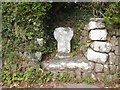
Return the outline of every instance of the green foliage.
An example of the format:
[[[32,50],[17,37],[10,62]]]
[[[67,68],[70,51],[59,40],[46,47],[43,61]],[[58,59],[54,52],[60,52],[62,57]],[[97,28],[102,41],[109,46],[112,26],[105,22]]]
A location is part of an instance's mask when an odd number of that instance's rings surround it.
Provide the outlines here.
[[[90,83],[94,83],[95,81],[95,80],[89,77],[85,77],[87,78],[83,78],[79,80],[78,78],[76,81],[76,83],[80,83],[84,82],[90,84]]]
[[[116,29],[120,31],[120,24],[119,26],[120,22],[120,1],[118,2],[117,2],[109,4],[109,5],[106,9],[105,14],[104,12],[104,17],[107,24],[107,27],[110,27],[109,30],[113,24],[116,25]]]
[[[60,74],[57,76],[57,80],[61,81],[66,82],[70,81],[72,79],[68,73],[62,73],[64,74]]]
[[[27,69],[23,72],[18,69],[13,69],[13,66],[17,66],[16,65],[17,60],[22,60],[22,59],[19,54],[28,51],[26,52],[32,53],[38,51],[42,51],[42,53],[46,55],[46,54],[53,53],[56,48],[56,41],[54,38],[53,33],[55,28],[61,26],[66,27],[70,27],[74,28],[74,35],[72,39],[72,54],[73,56],[77,54],[77,52],[82,44],[80,38],[82,30],[84,30],[85,24],[89,23],[89,18],[93,17],[91,3],[62,3],[64,4],[58,3],[52,3],[30,2],[2,2],[2,53],[4,66],[2,74],[2,79],[5,83],[10,84],[14,82],[18,82],[23,81],[30,83],[34,82],[37,83],[42,83],[50,81],[52,77],[52,75],[50,72],[42,70],[41,68],[34,69],[32,68]],[[120,30],[120,2],[116,3],[112,3],[108,4],[107,3],[108,7],[103,7],[97,4],[93,7],[98,7],[99,11],[100,12],[103,8],[103,13],[105,8],[105,13],[101,15],[103,15],[107,23],[109,28],[111,28],[111,24],[114,23],[117,25],[117,29]],[[61,81],[67,82],[71,80],[71,77],[67,74],[63,74],[65,75],[60,75],[56,78]],[[46,43],[42,46],[39,45],[36,41],[37,38],[43,38]],[[90,83],[95,82],[90,78],[86,78],[79,81],[79,80],[76,82],[85,82]],[[89,41],[86,46],[87,48],[90,44],[90,43]]]
[[[35,69],[31,68],[27,69],[25,72],[21,72],[20,70],[15,70],[12,72],[11,72],[7,70],[3,71],[2,76],[2,81],[7,84],[9,85],[15,82],[20,82],[35,83],[40,83],[40,84],[48,82],[52,80],[52,74],[51,73],[40,68]]]
[[[36,38],[40,38],[44,36],[44,24],[43,19],[46,14],[46,13],[50,8],[51,7],[49,3],[40,3],[26,2],[18,3],[11,2],[7,3],[3,3],[2,6],[2,12],[3,18],[2,22],[3,36],[3,46],[7,46],[7,43],[9,48],[5,47],[7,48],[3,47],[4,52],[6,52],[8,48],[13,50],[17,49],[18,51],[23,50],[23,52],[28,45],[36,46],[37,44],[33,42]],[[37,46],[38,47],[37,50],[43,50],[41,46],[40,48]],[[32,49],[32,51],[36,50],[36,49],[34,46]]]
[[[26,52],[32,53],[36,51],[42,51],[43,53],[47,52],[45,48],[46,48],[45,45],[41,46],[39,46],[39,45],[36,41],[37,38],[42,38],[46,39],[46,37],[44,35],[44,25],[45,27],[44,18],[48,17],[46,15],[50,8],[51,8],[51,4],[50,3],[32,2],[2,2],[2,46],[3,66],[2,78],[3,82],[7,83],[8,84],[12,84],[12,83],[17,81],[17,82],[21,81],[30,82],[46,82],[50,80],[51,78],[51,74],[47,72],[45,72],[40,75],[39,71],[40,72],[39,68],[35,70],[32,68],[29,69],[24,72],[23,72],[18,69],[12,67],[16,66],[16,62],[19,60],[23,60],[23,58],[21,58],[20,53]],[[36,76],[37,75],[39,76]]]
[[[120,70],[117,75],[118,80],[120,81]]]
[[[120,11],[119,12],[120,8],[120,2],[116,3],[113,3],[109,5],[109,8],[106,8],[106,12],[105,13],[106,17],[106,21],[111,24],[112,23],[120,23],[120,15],[119,17]]]

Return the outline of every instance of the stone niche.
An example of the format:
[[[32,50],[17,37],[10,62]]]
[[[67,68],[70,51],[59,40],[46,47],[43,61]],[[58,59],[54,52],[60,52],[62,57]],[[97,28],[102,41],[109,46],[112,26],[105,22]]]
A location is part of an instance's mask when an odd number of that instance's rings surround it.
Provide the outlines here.
[[[71,50],[71,43],[70,43],[73,36],[73,32],[72,28],[68,27],[60,27],[56,28],[54,32],[54,36],[57,42],[57,50],[56,57],[53,58],[48,61],[43,61],[41,62],[41,66],[47,70],[48,70],[55,74],[59,73],[68,72],[66,73],[73,74],[69,76],[73,76],[75,75],[77,79],[85,78],[86,77],[90,77],[96,80],[100,80],[98,81],[104,80],[105,76],[104,78],[105,75],[107,80],[108,78],[108,81],[112,81],[114,79],[119,68],[118,58],[120,57],[119,51],[117,50],[118,48],[117,36],[112,37],[111,40],[108,40],[108,33],[106,29],[105,30],[104,19],[102,18],[91,18],[89,23],[88,26],[89,39],[92,41],[89,47],[87,48],[86,55],[81,57],[79,56],[72,57],[70,56]],[[70,72],[72,72],[72,73],[68,73]],[[113,79],[110,78],[112,77]]]
[[[83,71],[89,71],[87,70],[91,69],[91,67],[88,61],[85,57],[81,57],[75,56],[77,57],[72,57],[70,56],[71,50],[71,44],[70,42],[73,36],[73,32],[72,28],[68,27],[58,27],[60,28],[56,28],[54,32],[54,36],[57,42],[57,52],[56,57],[53,57],[55,58],[48,60],[50,61],[43,61],[41,65],[46,69],[52,72],[61,72],[66,70],[70,70],[74,71],[75,69],[77,70],[79,70],[75,72],[77,73],[78,71],[82,72]]]

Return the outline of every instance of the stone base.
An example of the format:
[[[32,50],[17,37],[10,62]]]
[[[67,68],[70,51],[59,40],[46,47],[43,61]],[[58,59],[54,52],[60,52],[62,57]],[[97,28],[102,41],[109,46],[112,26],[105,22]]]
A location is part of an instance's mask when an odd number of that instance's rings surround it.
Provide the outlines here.
[[[88,78],[93,78],[94,80],[103,81],[105,81],[103,80],[108,78],[110,77],[105,77],[106,75],[108,76],[112,76],[116,75],[116,69],[115,69],[108,64],[107,66],[107,63],[105,67],[103,64],[100,64],[96,62],[97,63],[93,62],[92,62],[88,60],[84,57],[80,57],[76,56],[77,57],[63,58],[55,58],[48,61],[45,61],[41,62],[41,64],[42,68],[43,68],[53,73],[53,76],[54,80],[57,76],[57,75],[61,74],[59,75],[64,75],[66,73],[71,77],[79,80],[80,79],[90,77]],[[114,80],[116,78],[112,78],[110,81]],[[115,71],[114,73],[110,73],[113,71]],[[111,70],[112,69],[114,70]]]
[[[65,58],[70,58],[72,56],[68,53],[57,53],[56,56],[56,58],[62,58],[60,59]]]
[[[65,58],[67,59],[63,58],[55,58],[48,61],[45,61],[41,62],[41,66],[47,70],[52,71],[60,71],[66,69],[78,69],[87,70],[91,68],[90,64],[89,63],[85,57],[79,58],[80,57],[75,57],[73,58]]]

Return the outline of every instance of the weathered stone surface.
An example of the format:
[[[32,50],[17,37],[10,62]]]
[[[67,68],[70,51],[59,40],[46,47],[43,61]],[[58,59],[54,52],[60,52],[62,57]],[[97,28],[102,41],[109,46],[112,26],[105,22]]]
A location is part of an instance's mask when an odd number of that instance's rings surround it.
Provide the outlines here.
[[[70,54],[68,53],[58,53],[57,52],[56,57],[61,58],[69,58],[70,56]]]
[[[57,41],[57,50],[59,54],[59,52],[62,53],[60,52],[65,53],[70,53],[70,48],[71,50],[70,45],[70,40],[72,39],[73,35],[73,30],[69,27],[66,28],[62,27],[58,27],[60,28],[56,28],[54,32],[54,36]]]
[[[106,40],[107,34],[107,30],[105,29],[101,30],[91,30],[89,34],[89,38],[92,40]]]
[[[116,72],[119,72],[120,70],[120,63],[117,67],[116,65]]]
[[[115,46],[112,45],[111,50],[113,53],[115,50]]]
[[[49,62],[43,61],[41,64],[43,68],[47,68],[46,69],[51,71],[52,70],[62,70],[67,68],[68,69],[76,69],[74,68],[78,69],[77,68],[84,70],[89,70],[91,67],[88,62],[85,58],[80,58],[82,59],[78,58],[69,58],[65,59],[54,59],[47,61]]]
[[[98,81],[101,81],[110,82],[114,80],[114,75],[107,75],[103,73],[97,73],[97,77]]]
[[[77,78],[78,80],[82,78],[81,71],[80,69],[76,69],[75,72],[76,76],[76,80]]]
[[[92,71],[95,67],[95,63],[93,62],[89,62],[89,64],[91,65],[91,69]]]
[[[118,55],[117,57],[114,53],[110,52],[109,55],[109,63],[112,65],[117,65],[118,63]]]
[[[104,81],[104,77],[105,77],[104,73],[97,73],[96,76],[97,80],[100,81]]]
[[[99,28],[105,28],[105,26],[103,22],[101,21],[90,21],[88,26],[88,30]]]
[[[22,55],[20,52],[20,56],[24,58],[29,61],[40,61],[42,57],[42,53],[40,52],[31,53],[27,52],[24,52]]]
[[[43,41],[44,43],[43,38],[37,38],[37,43],[41,46],[43,46]]]
[[[91,76],[91,72],[89,71],[84,72],[82,74],[82,78],[92,77]]]
[[[40,52],[36,52],[35,55],[39,61],[42,59],[42,53]]]
[[[96,73],[91,73],[91,77],[95,80],[97,80],[97,78]]]
[[[120,49],[117,45],[115,48],[115,53],[116,55],[120,55],[120,50],[119,52]]]
[[[103,65],[104,69],[104,72],[105,74],[109,74],[110,72],[110,68],[108,63]]]
[[[91,48],[96,51],[103,52],[108,52],[106,53],[110,52],[112,45],[110,43],[106,42],[95,41],[91,43]]]
[[[114,65],[110,65],[110,74],[112,74],[116,73],[116,66]]]
[[[114,36],[113,36],[110,41],[110,42],[112,45],[113,46],[119,45],[118,44],[118,39]]]
[[[110,40],[110,42],[112,46],[112,47],[111,51],[115,51],[115,47],[118,46],[118,38],[117,40],[116,36],[113,36]]]
[[[95,71],[96,72],[103,72],[103,65],[101,64],[97,64],[96,62]]]
[[[99,63],[103,63],[103,65],[106,61],[108,57],[108,54],[96,52],[89,48],[88,47],[87,54],[87,59],[90,61],[98,62]]]
[[[115,80],[114,75],[106,75],[105,78],[106,76],[105,80],[106,78],[106,82],[110,82],[114,80],[114,78]]]

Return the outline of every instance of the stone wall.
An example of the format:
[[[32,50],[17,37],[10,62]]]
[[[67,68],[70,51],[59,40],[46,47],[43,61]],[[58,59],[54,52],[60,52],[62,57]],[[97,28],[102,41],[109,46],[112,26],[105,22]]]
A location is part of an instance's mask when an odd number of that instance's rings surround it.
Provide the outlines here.
[[[41,62],[42,67],[49,71],[50,71],[55,74],[54,75],[56,78],[56,75],[60,73],[61,74],[67,73],[73,78],[80,79],[90,77],[94,79],[94,80],[103,81],[109,81],[116,80],[117,78],[117,73],[119,69],[119,64],[120,62],[119,57],[120,59],[120,54],[118,50],[118,45],[119,47],[118,40],[119,35],[113,34],[115,35],[109,36],[108,31],[109,30],[106,30],[104,23],[104,19],[102,18],[91,18],[89,23],[87,27],[89,39],[90,39],[90,44],[88,48],[85,47],[79,48],[85,51],[83,51],[85,55],[81,57],[81,56],[61,58],[57,57],[54,58],[49,60],[50,61],[45,61]],[[85,46],[87,42],[87,37],[86,37],[83,35],[85,37],[84,42],[85,40],[84,44]],[[85,35],[87,34],[85,30]]]
[[[105,29],[104,20],[101,18],[91,18],[88,26],[89,33],[89,37],[92,41],[91,45],[90,46],[87,51],[87,58],[94,66],[93,72],[95,72],[95,74],[93,73],[92,77],[95,77],[96,75],[96,79],[101,80],[99,79],[104,79],[106,77],[107,80],[112,80],[116,78],[116,73],[118,72],[119,64],[118,59],[119,61],[118,45],[118,40],[116,34],[112,35],[112,37],[108,35],[108,31]]]

